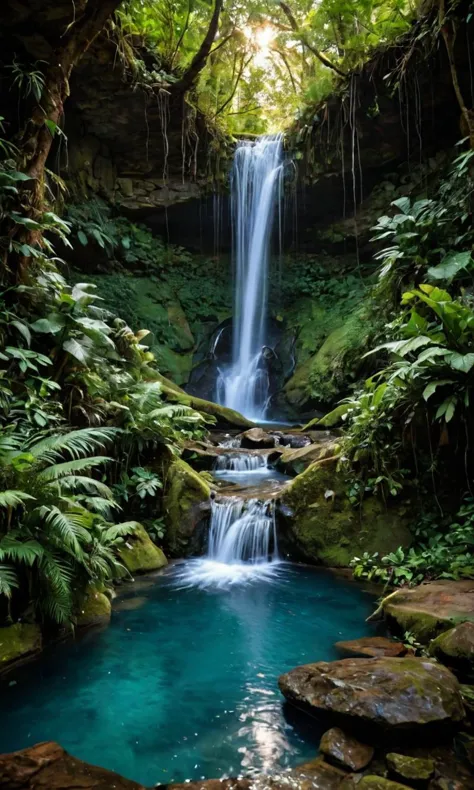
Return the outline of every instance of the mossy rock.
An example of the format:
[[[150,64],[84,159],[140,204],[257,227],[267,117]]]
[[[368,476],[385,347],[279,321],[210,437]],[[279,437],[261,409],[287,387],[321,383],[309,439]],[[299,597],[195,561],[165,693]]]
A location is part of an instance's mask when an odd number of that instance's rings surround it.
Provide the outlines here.
[[[386,757],[387,766],[396,779],[407,782],[410,785],[417,787],[423,787],[427,785],[435,770],[435,763],[432,759],[407,756],[402,754],[394,753],[388,753]]]
[[[308,561],[332,567],[347,567],[354,556],[364,552],[386,554],[400,546],[408,546],[411,540],[408,525],[410,518],[403,505],[387,507],[382,500],[374,496],[364,500],[361,507],[353,508],[346,494],[344,477],[337,471],[337,458],[330,458],[315,462],[293,480],[283,491],[280,497],[281,510],[286,516],[284,524],[280,526],[281,541],[290,553]]]
[[[111,615],[111,603],[109,599],[103,592],[97,591],[89,591],[85,596],[77,614],[76,623],[77,627],[88,627],[101,624],[106,624],[110,621]]]
[[[24,661],[36,656],[42,650],[42,637],[39,625],[33,624],[16,623],[12,625],[0,628],[0,672],[13,663]]]
[[[126,538],[126,542],[119,550],[120,559],[123,564],[131,574],[149,572],[163,567],[167,565],[167,560],[162,550],[153,543],[145,529],[140,525],[132,535]]]
[[[343,424],[343,418],[350,408],[349,404],[341,404],[320,418],[314,418],[303,427],[302,431],[325,429],[333,428]]]
[[[407,790],[407,785],[396,782],[380,776],[372,775],[365,775],[356,786],[362,790]]]
[[[223,427],[254,428],[254,424],[238,412],[215,403],[193,396],[189,395],[183,391],[176,388],[176,386],[172,387],[162,383],[162,389],[167,401],[187,405],[204,414],[215,418],[216,426]]]
[[[466,580],[457,581],[445,580],[425,583],[414,588],[403,588],[392,593],[384,598],[372,617],[385,616],[392,628],[400,634],[410,631],[421,643],[427,643],[432,639],[456,625],[463,622],[474,622],[474,586],[472,581]]]
[[[208,512],[211,491],[208,482],[197,472],[182,459],[173,458],[168,467],[166,475],[164,505],[167,530],[166,535],[169,548],[173,555],[189,555],[196,547],[193,540],[196,528]]]
[[[430,643],[429,648],[429,654],[433,656],[443,663],[451,668],[458,674],[472,679],[474,672],[474,622],[464,622],[441,634]]]

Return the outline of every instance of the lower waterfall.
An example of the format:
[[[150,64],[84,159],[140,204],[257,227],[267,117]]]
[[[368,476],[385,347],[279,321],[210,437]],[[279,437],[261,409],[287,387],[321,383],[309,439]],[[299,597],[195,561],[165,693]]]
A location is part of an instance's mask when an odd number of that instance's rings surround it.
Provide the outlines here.
[[[246,562],[254,564],[266,563],[278,558],[277,539],[273,503],[269,501],[261,501],[257,499],[244,500],[234,497],[229,497],[217,502],[212,503],[209,539],[208,557],[220,563],[231,564]]]

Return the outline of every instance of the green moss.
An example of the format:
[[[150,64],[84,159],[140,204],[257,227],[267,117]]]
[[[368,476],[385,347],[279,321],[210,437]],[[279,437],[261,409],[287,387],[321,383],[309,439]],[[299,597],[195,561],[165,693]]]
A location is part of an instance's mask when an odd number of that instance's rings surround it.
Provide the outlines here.
[[[163,567],[167,564],[167,560],[162,550],[155,545],[152,541],[144,528],[140,527],[134,534],[126,539],[126,544],[119,549],[120,559],[130,573],[136,573],[152,571]]]
[[[389,768],[396,776],[402,780],[406,780],[409,782],[428,782],[435,770],[435,765],[434,761],[430,759],[418,758],[395,753],[390,753],[386,755],[386,761]]]
[[[407,786],[379,776],[371,775],[365,775],[360,781],[357,786],[361,790],[407,790]]]
[[[168,468],[165,484],[165,496],[164,503],[167,528],[167,541],[171,552],[175,555],[189,552],[189,542],[197,525],[203,516],[201,505],[208,503],[210,496],[210,487],[200,474],[191,468],[186,462],[181,459],[174,458]]]
[[[179,403],[190,406],[196,410],[215,418],[217,425],[224,426],[229,426],[241,428],[251,428],[255,425],[238,412],[215,403],[193,396],[187,394],[175,387],[170,387],[163,383],[163,391],[168,401]]]
[[[34,655],[42,650],[42,638],[39,625],[18,623],[13,625],[0,628],[0,670],[10,663],[20,659]]]
[[[326,429],[335,427],[343,423],[342,417],[346,414],[350,407],[348,404],[341,404],[320,418],[315,418],[305,425],[302,430],[305,431],[312,429]]]
[[[76,623],[78,627],[86,627],[109,622],[111,615],[111,604],[109,599],[103,592],[95,591],[89,591],[86,595],[81,605],[77,616]]]
[[[331,458],[315,462],[304,472],[296,477],[283,493],[282,502],[292,513],[286,538],[298,554],[311,561],[334,567],[347,567],[354,556],[365,551],[385,554],[401,545],[408,545],[410,538],[406,516],[401,507],[387,509],[382,501],[374,497],[364,500],[361,508],[353,509],[346,495],[344,478],[337,470],[337,459]]]

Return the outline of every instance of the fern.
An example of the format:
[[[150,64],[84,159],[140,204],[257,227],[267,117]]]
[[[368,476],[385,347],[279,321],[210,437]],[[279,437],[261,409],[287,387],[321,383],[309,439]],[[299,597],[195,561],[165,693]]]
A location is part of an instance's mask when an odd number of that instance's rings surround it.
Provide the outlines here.
[[[13,591],[19,587],[18,577],[17,576],[14,569],[8,565],[0,564],[0,595],[2,595],[9,599],[12,597]]]
[[[13,508],[26,503],[24,502],[30,501],[36,499],[33,496],[23,491],[17,490],[9,490],[0,492],[0,507],[7,508]]]
[[[85,525],[87,524],[86,519],[78,513],[62,512],[55,506],[51,507],[44,506],[40,508],[40,515],[45,524],[50,530],[50,536],[53,541],[57,541],[59,545],[72,554],[75,559],[81,561],[83,558],[83,550],[80,542],[87,543],[90,539],[90,535]]]
[[[68,453],[74,460],[89,454],[111,443],[120,431],[116,428],[86,428],[62,434],[54,434],[41,440],[27,444],[25,450],[39,461],[53,462],[61,458],[63,453]]]
[[[57,481],[64,477],[72,474],[75,472],[81,472],[94,467],[102,465],[112,460],[111,458],[103,456],[96,456],[77,459],[52,465],[47,467],[42,471],[38,472],[37,477],[38,481],[48,483],[53,481]]]

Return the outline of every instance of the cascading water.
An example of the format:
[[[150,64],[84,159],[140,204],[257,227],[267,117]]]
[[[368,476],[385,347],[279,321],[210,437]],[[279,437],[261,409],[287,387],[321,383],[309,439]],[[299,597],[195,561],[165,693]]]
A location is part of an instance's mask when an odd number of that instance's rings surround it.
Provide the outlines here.
[[[268,469],[268,455],[253,455],[245,453],[226,454],[219,456],[216,461],[215,468],[217,472],[221,471],[250,472]]]
[[[235,284],[232,363],[219,371],[217,386],[217,402],[238,411],[254,421],[265,420],[269,390],[269,379],[265,356],[265,328],[267,293],[268,256],[276,201],[281,195],[283,180],[283,154],[282,135],[262,137],[255,142],[241,142],[236,149],[231,179],[232,197],[232,215],[235,267]]]
[[[256,564],[266,563],[278,557],[276,530],[273,503],[268,501],[264,502],[256,499],[244,500],[233,497],[229,497],[217,502],[213,500],[211,512],[211,523],[209,537],[208,557],[216,562],[230,565],[245,562]]]

